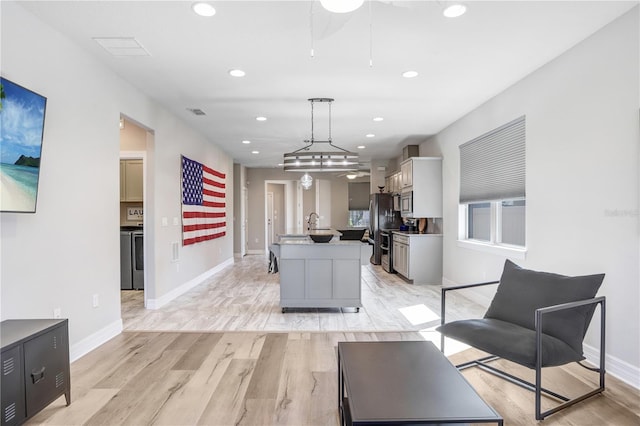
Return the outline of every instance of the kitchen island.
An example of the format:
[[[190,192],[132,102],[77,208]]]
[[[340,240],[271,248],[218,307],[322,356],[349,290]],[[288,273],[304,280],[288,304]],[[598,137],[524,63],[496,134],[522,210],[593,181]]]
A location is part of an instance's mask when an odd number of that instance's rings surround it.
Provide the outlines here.
[[[334,239],[327,243],[315,243],[309,239],[300,238],[296,239],[284,239],[279,244],[278,264],[280,277],[280,304],[283,314],[287,308],[331,308],[354,307],[358,312],[361,305],[361,265],[362,251],[368,249],[367,245],[357,241],[346,241]]]

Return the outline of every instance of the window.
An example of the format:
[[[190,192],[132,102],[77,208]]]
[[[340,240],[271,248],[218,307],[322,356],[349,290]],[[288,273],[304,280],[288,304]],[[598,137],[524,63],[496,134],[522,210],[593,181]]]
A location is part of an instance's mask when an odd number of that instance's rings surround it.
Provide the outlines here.
[[[523,198],[516,200],[503,200],[491,202],[479,203],[472,203],[462,207],[464,212],[462,216],[466,222],[466,227],[464,235],[464,239],[470,240],[481,243],[495,244],[521,247],[525,247],[525,210],[526,202]]]
[[[498,242],[505,244],[525,247],[525,211],[526,201],[524,200],[503,200],[499,206],[500,210],[498,215],[501,219],[499,223],[501,227],[498,237]]]
[[[466,238],[482,241],[491,241],[491,203],[474,203],[468,205],[467,220],[468,231]]]
[[[359,228],[363,227],[368,228],[369,226],[369,210],[349,210],[349,214],[348,227],[355,227]]]
[[[521,251],[526,247],[525,232],[526,205],[525,182],[525,117],[523,116],[460,146],[460,229],[459,242],[469,242],[473,248],[492,247],[512,248]]]
[[[356,227],[360,228],[369,226],[369,194],[370,186],[369,182],[349,182],[348,187],[348,202],[349,214],[348,227]]]

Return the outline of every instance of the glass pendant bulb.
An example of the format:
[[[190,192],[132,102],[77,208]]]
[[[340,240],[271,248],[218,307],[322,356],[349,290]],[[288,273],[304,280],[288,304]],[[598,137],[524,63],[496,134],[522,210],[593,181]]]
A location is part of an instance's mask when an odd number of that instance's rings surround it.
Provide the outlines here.
[[[308,190],[312,186],[313,180],[313,178],[307,173],[306,173],[301,177],[300,181],[302,186],[304,190]]]

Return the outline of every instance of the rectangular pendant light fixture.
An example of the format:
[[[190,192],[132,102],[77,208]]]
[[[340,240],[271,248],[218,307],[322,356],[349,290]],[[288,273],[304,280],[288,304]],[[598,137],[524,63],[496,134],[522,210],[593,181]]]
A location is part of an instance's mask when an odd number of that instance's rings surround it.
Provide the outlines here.
[[[357,153],[348,151],[333,144],[331,138],[331,104],[334,99],[330,98],[310,98],[311,106],[311,139],[307,141],[308,145],[293,152],[284,154],[284,171],[309,172],[357,171],[359,168],[359,157]],[[315,102],[329,103],[329,136],[327,141],[318,141],[314,140],[313,125],[313,107]],[[320,151],[316,151],[312,150],[315,144],[321,143],[326,144],[328,149]]]
[[[314,172],[349,171],[355,171],[359,169],[359,159],[357,153],[342,150],[318,152],[305,151],[303,147],[303,150],[284,154],[284,171]]]

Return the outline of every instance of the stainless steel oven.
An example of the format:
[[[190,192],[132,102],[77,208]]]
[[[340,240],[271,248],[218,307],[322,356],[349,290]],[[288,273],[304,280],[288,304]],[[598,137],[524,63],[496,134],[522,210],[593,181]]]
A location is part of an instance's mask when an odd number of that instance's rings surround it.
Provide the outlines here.
[[[392,230],[385,230],[381,232],[381,266],[386,272],[393,273],[395,272],[393,268],[393,234]]]

